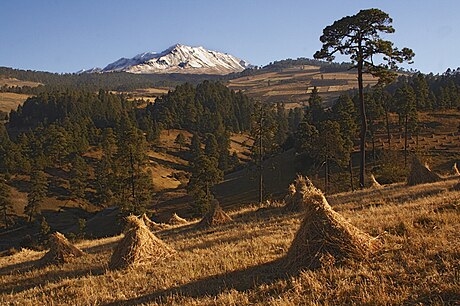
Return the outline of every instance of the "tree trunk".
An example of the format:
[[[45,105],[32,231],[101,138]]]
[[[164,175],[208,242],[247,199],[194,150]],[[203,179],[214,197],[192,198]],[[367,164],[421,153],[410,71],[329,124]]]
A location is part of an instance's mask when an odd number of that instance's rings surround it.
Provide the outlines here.
[[[325,189],[325,193],[329,192],[328,191],[328,157],[326,154],[325,158],[324,167],[324,179]]]
[[[263,150],[263,119],[264,115],[262,105],[261,107],[260,121],[259,148],[260,155],[259,160],[259,204],[262,204],[263,200]]]
[[[389,149],[390,151],[391,149],[391,137],[390,132],[389,119],[388,110],[385,109],[385,118],[386,124],[387,138]]]
[[[406,169],[407,165],[407,147],[408,125],[408,115],[406,115],[405,118],[405,122],[404,143],[404,166]]]
[[[350,182],[351,190],[354,191],[353,173],[353,167],[352,154],[350,154],[349,167],[350,178]]]
[[[367,121],[365,109],[365,104],[363,90],[363,63],[362,56],[360,54],[357,67],[358,69],[358,83],[359,91],[360,111],[361,121],[360,144],[360,188],[362,189],[364,188],[365,176],[366,152],[365,149],[366,141],[367,125]]]
[[[131,188],[133,203],[135,203],[135,188],[134,167],[134,160],[132,150],[130,152],[130,157],[131,175]]]
[[[372,149],[372,158],[375,162],[376,158],[375,143],[374,131],[371,128],[371,133]]]

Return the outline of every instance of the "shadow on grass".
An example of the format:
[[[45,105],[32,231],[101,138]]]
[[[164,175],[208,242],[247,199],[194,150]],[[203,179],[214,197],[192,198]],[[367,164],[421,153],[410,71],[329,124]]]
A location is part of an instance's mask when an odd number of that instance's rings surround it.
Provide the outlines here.
[[[36,267],[39,260],[35,260],[21,265],[13,265],[6,268],[13,269],[9,271],[21,271],[21,273],[28,271],[35,270],[37,275],[35,276],[13,281],[9,283],[2,284],[0,290],[0,294],[12,294],[17,293],[31,289],[35,287],[41,287],[47,284],[57,282],[64,279],[78,278],[89,275],[100,275],[106,272],[103,265],[86,268],[67,271],[63,271],[58,269],[42,273],[41,274],[40,267]]]
[[[0,268],[0,275],[5,275],[14,273],[14,274],[18,273],[16,274],[27,272],[36,269],[38,264],[39,264],[39,259],[38,259],[36,260],[35,260],[24,262],[19,263],[5,266]]]
[[[291,276],[285,273],[283,258],[278,260],[240,270],[212,276],[197,280],[178,286],[163,290],[158,290],[149,294],[126,300],[118,300],[105,305],[136,305],[150,303],[166,303],[166,299],[174,295],[177,295],[194,298],[198,298],[206,296],[216,296],[221,292],[233,289],[240,291],[244,291],[259,286],[259,285],[272,283],[280,279],[285,279]]]

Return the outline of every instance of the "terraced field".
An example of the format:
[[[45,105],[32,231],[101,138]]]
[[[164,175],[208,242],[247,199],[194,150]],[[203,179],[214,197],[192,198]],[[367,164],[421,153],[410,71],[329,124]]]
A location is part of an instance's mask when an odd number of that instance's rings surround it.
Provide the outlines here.
[[[228,81],[228,87],[235,90],[241,90],[250,96],[255,97],[268,102],[285,102],[287,108],[292,108],[300,106],[307,101],[313,89],[316,85],[327,106],[344,91],[357,88],[357,77],[355,72],[321,72],[319,66],[297,66],[299,67],[287,68],[277,72],[266,72],[252,76],[242,77]],[[365,75],[364,80],[364,86],[376,84],[377,80],[370,75]]]

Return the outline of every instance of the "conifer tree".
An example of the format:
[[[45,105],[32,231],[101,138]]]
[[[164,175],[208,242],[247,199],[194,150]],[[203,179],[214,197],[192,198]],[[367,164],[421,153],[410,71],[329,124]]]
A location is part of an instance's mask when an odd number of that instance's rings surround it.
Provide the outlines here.
[[[339,123],[329,120],[327,120],[320,123],[318,130],[318,135],[316,144],[313,148],[313,153],[318,161],[322,162],[324,166],[324,170],[325,192],[328,192],[329,188],[331,165],[334,162],[341,166],[347,165],[350,157],[349,152],[346,152],[345,144],[340,131],[340,127]]]
[[[392,21],[388,14],[378,9],[368,9],[359,11],[356,15],[343,17],[324,29],[320,40],[323,44],[321,49],[314,54],[315,59],[325,59],[329,61],[333,61],[337,52],[343,55],[349,55],[357,71],[358,77],[359,99],[359,105],[361,122],[360,145],[360,187],[364,189],[365,176],[366,154],[365,150],[366,146],[367,124],[366,108],[364,96],[363,73],[368,72],[379,78],[380,82],[387,83],[394,79],[396,74],[392,71],[397,68],[397,64],[406,61],[410,62],[414,55],[412,49],[404,48],[400,50],[394,47],[392,42],[380,38],[380,33],[389,34],[395,31],[391,25]],[[374,64],[373,57],[380,54],[383,55],[383,59],[387,62],[384,64]]]
[[[343,145],[345,154],[349,155],[349,161],[348,168],[350,176],[350,185],[352,190],[354,190],[352,157],[351,155],[353,151],[354,142],[357,132],[358,127],[356,121],[356,110],[353,102],[349,95],[343,94],[338,98],[337,102],[333,105],[332,111],[336,120],[339,124],[342,138],[344,143]]]
[[[88,175],[88,166],[83,158],[78,155],[74,155],[72,162],[72,167],[70,173],[69,183],[69,187],[71,195],[71,198],[76,199],[85,199],[85,191],[87,183]]]
[[[187,190],[194,200],[192,207],[196,213],[202,215],[207,212],[210,207],[210,202],[213,198],[211,190],[214,185],[222,181],[223,177],[223,172],[218,167],[218,162],[215,157],[204,155],[206,154],[200,154],[193,162],[193,167],[191,173],[191,177],[187,187]]]
[[[273,118],[273,113],[270,105],[257,102],[254,108],[254,112],[252,116],[251,136],[254,138],[254,143],[252,149],[252,158],[257,168],[259,179],[258,186],[259,184],[259,203],[263,203],[264,193],[263,188],[264,184],[263,173],[263,162],[266,157],[273,152],[275,146],[274,137],[275,124]]]
[[[31,222],[39,215],[40,211],[40,206],[43,200],[46,196],[48,188],[48,184],[46,174],[40,170],[36,170],[32,172],[30,184],[31,184],[30,190],[27,197],[28,201],[25,207],[24,212],[29,218],[29,222]]]
[[[182,151],[182,147],[185,146],[186,139],[185,138],[185,137],[181,131],[177,136],[175,140],[175,145],[176,143],[179,147],[179,150]]]
[[[12,213],[13,212],[13,208],[11,198],[11,192],[6,180],[3,176],[0,176],[0,211],[1,217],[6,228],[10,227],[9,226],[9,219],[8,215]]]
[[[406,84],[402,87],[398,88],[395,94],[398,105],[397,111],[400,118],[400,122],[402,122],[404,127],[404,153],[405,167],[407,166],[408,146],[408,133],[416,131],[417,125],[417,119],[416,98],[415,94],[411,86]]]
[[[278,147],[280,147],[284,144],[286,140],[288,135],[289,127],[288,117],[283,103],[277,103],[276,106],[276,113],[275,118],[276,128],[274,138],[275,142]]]

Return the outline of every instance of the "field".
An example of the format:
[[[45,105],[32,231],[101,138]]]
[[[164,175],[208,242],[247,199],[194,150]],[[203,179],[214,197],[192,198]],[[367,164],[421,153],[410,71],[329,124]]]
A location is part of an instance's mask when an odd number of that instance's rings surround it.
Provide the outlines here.
[[[364,304],[371,305],[405,304],[416,305],[453,305],[460,302],[460,192],[451,189],[460,180],[456,177],[451,177],[442,182],[411,187],[400,184],[389,185],[380,190],[370,189],[352,193],[337,194],[328,198],[333,208],[347,218],[354,225],[379,239],[383,245],[377,255],[360,262],[351,260],[340,266],[326,264],[320,269],[288,274],[284,268],[284,256],[302,217],[302,213],[288,213],[279,205],[261,207],[254,205],[231,211],[234,222],[210,230],[198,230],[193,223],[157,232],[158,236],[177,250],[177,255],[158,264],[124,271],[110,271],[106,267],[113,248],[121,236],[83,241],[76,244],[89,254],[63,265],[38,268],[33,266],[44,253],[27,250],[0,259],[0,300],[1,304],[44,305],[58,304],[75,305],[165,304],[170,305],[324,305]]]
[[[32,87],[36,87],[43,84],[40,83],[29,81],[20,80],[15,78],[0,78],[0,87],[5,86],[13,87],[14,86],[21,87],[25,86]]]
[[[9,113],[12,110],[16,110],[18,105],[22,105],[26,99],[30,97],[30,95],[5,92],[0,92],[0,112],[5,112]]]
[[[319,66],[297,66],[299,67],[286,68],[281,71],[260,73],[253,76],[242,77],[235,79],[229,81],[227,86],[234,90],[240,90],[250,96],[255,97],[263,101],[272,102],[285,102],[287,108],[292,108],[300,106],[307,102],[311,92],[316,85],[320,94],[327,106],[343,92],[357,87],[357,77],[355,72],[321,72]],[[376,84],[377,81],[370,75],[364,75],[364,86]]]

